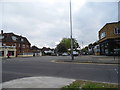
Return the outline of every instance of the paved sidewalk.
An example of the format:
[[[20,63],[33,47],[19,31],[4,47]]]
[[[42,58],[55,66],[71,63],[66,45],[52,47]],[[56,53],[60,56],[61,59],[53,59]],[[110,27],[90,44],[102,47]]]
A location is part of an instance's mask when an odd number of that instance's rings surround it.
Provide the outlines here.
[[[52,62],[64,62],[77,63],[91,63],[104,64],[120,64],[120,57],[118,56],[101,56],[89,55],[85,55],[83,56],[84,55],[80,56],[74,57],[74,60],[72,60],[67,58],[63,60],[63,59],[59,60],[55,60]]]
[[[44,76],[40,77],[29,77],[25,78],[17,79],[2,83],[2,88],[26,88],[26,89],[23,90],[29,90],[27,88],[61,88],[65,86],[70,84],[76,80],[72,79],[63,78],[51,77],[47,77]]]

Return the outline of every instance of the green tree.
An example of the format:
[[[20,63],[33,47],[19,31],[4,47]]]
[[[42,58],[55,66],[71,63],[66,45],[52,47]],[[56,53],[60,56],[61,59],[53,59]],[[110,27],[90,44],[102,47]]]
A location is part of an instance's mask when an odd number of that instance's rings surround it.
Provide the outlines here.
[[[69,49],[71,48],[71,39],[69,38],[63,38],[60,43],[64,43],[68,50]],[[79,48],[79,45],[76,39],[73,38],[72,41],[73,39],[73,49],[75,49]]]
[[[63,38],[57,46],[56,48],[57,52],[61,53],[68,52],[68,49],[72,48],[71,47],[71,39],[69,38]],[[72,41],[73,39],[73,49],[77,50],[78,47],[79,49],[79,44],[78,44],[76,39],[73,38]]]
[[[62,53],[67,52],[67,48],[64,43],[61,43],[57,45],[57,50],[56,48],[57,52]]]
[[[88,47],[86,45],[86,47],[82,49],[82,53],[87,54],[88,52]]]

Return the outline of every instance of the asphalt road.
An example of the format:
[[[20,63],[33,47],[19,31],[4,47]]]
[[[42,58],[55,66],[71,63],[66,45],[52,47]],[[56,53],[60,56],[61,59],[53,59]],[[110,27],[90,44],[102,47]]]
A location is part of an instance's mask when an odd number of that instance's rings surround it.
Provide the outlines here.
[[[17,58],[7,59],[3,60],[2,65],[2,82],[9,81],[15,79],[26,77],[39,76],[44,76],[61,77],[73,79],[82,80],[88,80],[104,82],[117,83],[118,83],[118,70],[119,70],[117,65],[110,65],[86,64],[81,64],[63,63],[55,63],[50,61],[53,60],[57,60],[70,59],[70,57],[68,56],[58,56],[60,57],[52,56],[43,56],[39,57],[35,57],[21,58]],[[78,56],[77,58],[79,58]]]

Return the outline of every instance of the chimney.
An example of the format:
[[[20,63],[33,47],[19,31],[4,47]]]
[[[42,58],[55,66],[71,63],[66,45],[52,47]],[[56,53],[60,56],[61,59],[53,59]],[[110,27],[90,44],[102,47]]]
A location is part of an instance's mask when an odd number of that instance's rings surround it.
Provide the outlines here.
[[[3,35],[3,30],[1,30],[1,34]]]

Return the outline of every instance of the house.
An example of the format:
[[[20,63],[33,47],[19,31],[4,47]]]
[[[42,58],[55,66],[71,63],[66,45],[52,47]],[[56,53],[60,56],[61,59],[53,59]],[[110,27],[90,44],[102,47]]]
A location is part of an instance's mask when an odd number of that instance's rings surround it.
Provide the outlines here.
[[[120,55],[120,20],[119,22],[107,23],[99,32],[99,41],[98,41],[100,48],[100,54],[103,55]]]
[[[42,54],[41,49],[40,49],[36,46],[32,46],[31,49],[33,53],[34,56],[42,56]]]
[[[0,41],[1,47],[5,49],[7,46],[7,49],[10,54],[11,55],[15,54],[13,55],[15,56],[22,55],[28,53],[30,53],[31,52],[30,47],[31,45],[27,38],[19,35],[17,35],[13,33],[4,33],[2,29],[1,31],[0,37]],[[4,50],[1,50],[1,53],[4,53]],[[9,51],[10,49],[10,47],[12,51]]]
[[[40,50],[42,51],[42,55],[55,55],[54,49],[44,47]]]

